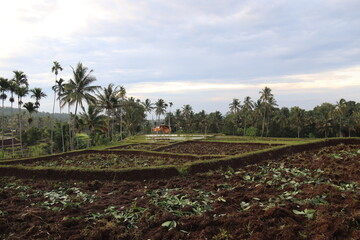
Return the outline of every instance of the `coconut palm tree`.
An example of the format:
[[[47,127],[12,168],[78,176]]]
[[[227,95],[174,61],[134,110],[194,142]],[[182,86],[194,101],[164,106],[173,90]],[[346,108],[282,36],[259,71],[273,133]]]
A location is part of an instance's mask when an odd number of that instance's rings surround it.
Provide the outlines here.
[[[64,96],[65,102],[67,102],[70,106],[75,104],[75,109],[73,121],[75,121],[77,114],[78,106],[83,107],[83,101],[87,102],[88,105],[96,103],[96,99],[94,95],[95,91],[101,86],[97,86],[91,85],[96,81],[95,77],[91,75],[93,70],[88,71],[88,68],[84,66],[79,62],[75,70],[72,66],[73,74],[73,79],[70,79],[69,82],[64,85]],[[75,127],[75,122],[72,123],[73,127]]]
[[[274,119],[275,123],[279,126],[280,130],[280,134],[284,133],[286,128],[289,127],[290,123],[290,112],[288,108],[287,107],[283,107],[277,111],[276,112]]]
[[[171,102],[169,102],[169,117],[168,124],[169,122],[168,126],[169,124],[169,128],[171,131],[171,108],[173,105],[173,103]]]
[[[32,102],[26,102],[28,103],[24,103],[23,106],[28,112],[30,116],[29,115],[28,121],[30,127],[32,122],[33,122],[32,115],[35,111],[36,113],[38,108],[37,105]]]
[[[254,102],[252,101],[250,96],[246,96],[244,99],[244,103],[241,109],[241,111],[243,116],[244,122],[243,120],[244,126],[244,136],[246,135],[247,121],[249,118],[249,116],[254,107]]]
[[[343,119],[346,113],[347,103],[346,105],[346,100],[342,98],[336,103],[335,108],[332,113],[333,116],[339,118],[339,137],[343,136],[342,135],[342,127]]]
[[[10,118],[14,117],[13,116],[13,104],[15,100],[14,98],[14,94],[17,88],[17,85],[15,81],[14,80],[10,80],[9,83],[9,90],[11,95],[9,101],[10,99],[11,105],[11,111]],[[16,156],[15,155],[14,140],[14,129],[11,129],[12,143],[12,157]]]
[[[193,114],[193,112],[192,107],[188,104],[186,105],[184,105],[182,109],[182,113],[186,123],[187,127],[187,132],[190,131],[192,118]]]
[[[102,92],[101,93],[98,89],[96,96],[97,100],[96,104],[101,110],[105,110],[108,117],[108,137],[111,138],[110,133],[110,127],[111,115],[115,116],[115,111],[116,107],[118,107],[120,99],[120,91],[119,87],[114,87],[114,83],[113,85],[112,83],[107,86],[109,87],[104,87]],[[112,129],[114,128],[112,125]]]
[[[126,97],[126,89],[122,86],[120,86],[119,91],[120,102],[118,106],[120,118],[120,139],[123,140],[123,109],[126,103],[125,101]]]
[[[96,131],[103,132],[106,118],[105,115],[101,114],[102,110],[94,105],[89,105],[87,110],[87,112],[83,106],[82,108],[83,112],[81,113],[80,114],[80,118],[85,126],[91,139],[93,139],[94,132]]]
[[[31,89],[30,92],[32,93],[30,97],[35,99],[35,105],[38,109],[40,106],[40,102],[39,102],[41,99],[46,97],[47,95],[43,92],[41,88],[33,88],[35,89]]]
[[[4,102],[7,97],[8,96],[4,93],[8,90],[9,90],[9,80],[4,78],[0,78],[0,90],[1,94],[0,97],[2,101],[2,158],[4,158],[4,131],[5,125],[4,108]]]
[[[88,68],[84,66],[79,62],[75,70],[72,66],[73,74],[73,79],[70,79],[68,83],[66,83],[64,87],[67,95],[68,95],[71,105],[75,104],[75,110],[74,115],[76,116],[79,104],[82,107],[84,99],[89,105],[96,103],[96,99],[93,95],[97,89],[101,87],[92,85],[97,79],[93,76],[92,77],[93,70],[88,71]]]
[[[22,136],[22,120],[21,107],[23,103],[22,100],[22,98],[28,94],[28,81],[27,77],[25,73],[21,71],[13,71],[14,75],[14,77],[13,79],[17,86],[15,92],[18,97],[18,111],[19,117],[18,115],[19,121],[19,129],[20,143],[21,155],[23,156]]]
[[[290,109],[290,119],[294,126],[297,130],[297,137],[300,138],[300,131],[303,126],[304,126],[305,118],[305,110],[300,108],[296,106]]]
[[[60,99],[61,99],[62,94],[64,91],[64,81],[61,77],[59,80],[56,80],[55,84],[52,88],[52,89],[54,92],[54,102],[53,111],[52,122],[51,127],[52,125],[51,134],[51,141],[53,141],[53,127],[54,127],[53,123],[55,107],[54,108],[57,94],[58,95],[59,105],[59,111],[61,115],[61,113],[62,107]],[[60,125],[62,137],[62,144],[63,152],[65,152],[65,145],[64,138],[63,125],[61,121],[60,124]],[[51,144],[51,151],[53,154],[53,144]]]
[[[124,110],[124,124],[128,132],[129,137],[130,136],[135,133],[136,129],[140,129],[144,121],[145,117],[145,113],[144,106],[138,101],[133,98],[130,98],[126,100],[124,106],[123,104]]]
[[[270,88],[266,86],[266,87],[259,92],[261,95],[260,97],[261,105],[263,112],[262,132],[261,136],[265,135],[264,134],[265,127],[266,121],[268,126],[270,115],[270,110],[274,107],[272,106],[276,106],[276,102]]]
[[[159,100],[155,102],[155,113],[157,117],[157,124],[160,125],[160,119],[161,115],[163,115],[166,111],[166,109],[167,105],[163,99],[157,99]]]
[[[239,99],[234,98],[232,102],[229,104],[229,108],[232,113],[236,115],[240,110],[241,104],[240,106],[241,102],[240,103]]]
[[[54,120],[55,108],[57,92],[58,88],[57,88],[54,86],[59,86],[59,82],[58,82],[57,78],[59,71],[62,71],[63,69],[59,62],[55,61],[54,60],[51,70],[55,75],[55,84],[52,89],[53,89],[54,93],[53,108],[51,123],[51,155],[53,152],[53,138],[54,126],[53,122]],[[61,128],[62,136],[62,140],[64,139],[63,136],[63,131]],[[63,143],[63,152],[65,151],[64,148],[64,140]],[[61,85],[64,80],[60,79],[61,81]],[[61,112],[61,108],[60,106],[60,110]],[[61,123],[61,127],[62,129],[62,125]],[[53,88],[55,87],[55,89]]]

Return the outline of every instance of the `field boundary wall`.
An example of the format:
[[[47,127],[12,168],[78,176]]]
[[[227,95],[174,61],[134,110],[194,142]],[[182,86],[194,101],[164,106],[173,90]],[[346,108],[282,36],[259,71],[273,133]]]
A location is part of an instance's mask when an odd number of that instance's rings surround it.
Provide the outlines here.
[[[182,175],[180,170],[174,166],[151,167],[135,169],[126,169],[110,170],[54,168],[27,167],[23,166],[13,166],[9,164],[23,163],[27,161],[41,161],[62,156],[73,156],[82,154],[104,152],[108,153],[115,152],[130,152],[132,151],[86,150],[67,153],[36,158],[18,160],[6,161],[0,163],[0,176],[15,176],[21,178],[48,179],[55,180],[76,180],[87,181],[96,180],[119,181],[123,180],[132,181],[140,181],[152,179],[164,179]],[[313,150],[328,146],[332,146],[340,144],[360,144],[360,139],[351,138],[343,139],[331,139],[315,142],[303,144],[286,146],[279,146],[268,150],[228,157],[220,159],[200,161],[187,165],[185,170],[186,174],[192,174],[225,168],[240,168],[250,164],[256,164],[268,160],[275,160],[284,156],[306,151]],[[175,156],[172,153],[167,155]]]

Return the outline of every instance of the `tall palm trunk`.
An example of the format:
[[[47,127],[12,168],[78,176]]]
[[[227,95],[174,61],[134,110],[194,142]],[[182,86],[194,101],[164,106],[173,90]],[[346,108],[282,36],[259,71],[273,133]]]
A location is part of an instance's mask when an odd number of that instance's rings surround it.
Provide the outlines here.
[[[342,119],[340,116],[340,124],[339,133],[339,137],[341,137],[342,133],[341,135],[342,123]]]
[[[19,128],[20,144],[21,154],[22,158],[24,156],[23,151],[22,133],[22,123],[21,108],[21,99],[19,96],[18,101],[18,111],[19,117],[18,115],[19,123]]]
[[[54,94],[53,109],[51,123],[51,154],[53,154],[54,142],[54,116],[55,110],[56,96],[56,92],[54,89]]]
[[[14,136],[13,129],[11,129],[12,143],[12,157],[13,159],[15,154],[14,145]],[[13,116],[13,101],[11,101],[11,119]],[[13,95],[10,97],[13,98]]]
[[[246,118],[244,118],[244,127],[243,136],[246,136]]]
[[[65,152],[65,148],[64,135],[63,127],[63,123],[64,122],[60,121],[60,125],[62,138],[62,146],[63,152]],[[61,115],[61,103],[59,100],[59,111]]]
[[[262,132],[261,136],[263,137],[265,126],[266,114],[266,110],[264,107],[264,113],[262,125]]]
[[[122,119],[122,110],[120,107],[120,138],[122,142],[123,138],[122,125],[123,122]]]
[[[3,160],[5,156],[4,149],[4,130],[5,126],[4,111],[4,98],[2,98],[2,156]]]

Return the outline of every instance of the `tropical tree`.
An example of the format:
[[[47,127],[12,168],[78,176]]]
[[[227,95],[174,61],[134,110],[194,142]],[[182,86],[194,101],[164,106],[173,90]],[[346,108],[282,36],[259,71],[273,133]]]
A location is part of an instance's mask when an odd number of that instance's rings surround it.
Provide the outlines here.
[[[25,73],[21,71],[13,71],[14,75],[13,81],[15,82],[17,87],[16,88],[15,92],[18,97],[18,111],[19,117],[18,115],[19,123],[19,129],[20,143],[21,155],[23,156],[22,136],[22,120],[21,107],[23,103],[22,100],[22,98],[28,94],[28,81],[27,77]]]
[[[42,90],[41,88],[33,88],[35,89],[31,89],[30,92],[32,93],[30,97],[35,99],[36,101],[35,100],[35,105],[38,109],[40,106],[40,100],[45,97],[47,96]]]
[[[347,107],[346,100],[342,98],[336,103],[335,108],[332,112],[331,114],[336,118],[339,118],[339,137],[343,136],[342,135],[342,131],[343,121],[346,113]]]
[[[72,66],[73,74],[73,79],[70,79],[69,82],[64,85],[65,92],[63,93],[64,97],[64,102],[67,102],[70,106],[75,104],[75,108],[73,122],[73,127],[75,127],[75,122],[77,115],[78,106],[83,107],[84,100],[88,105],[92,104],[96,104],[96,99],[94,95],[95,91],[101,86],[97,86],[91,85],[96,81],[95,77],[91,75],[94,70],[89,71],[87,67],[83,66],[79,61],[75,70]]]
[[[183,118],[184,118],[187,130],[186,132],[192,131],[191,130],[192,120],[194,113],[191,106],[188,104],[187,104],[183,106],[182,109]]]
[[[198,113],[199,124],[200,126],[200,132],[202,132],[202,127],[204,130],[204,134],[207,135],[207,130],[210,124],[209,117],[204,110],[203,110]]]
[[[55,110],[56,97],[57,98],[59,99],[59,111],[61,115],[62,107],[61,100],[60,100],[62,95],[64,91],[64,81],[61,77],[60,79],[55,81],[55,85],[51,88],[54,92],[54,98],[53,111],[51,123],[51,140],[53,143],[54,132],[53,127],[54,129],[54,123],[53,125]],[[63,125],[61,120],[60,124],[62,140],[62,147],[64,153],[65,151],[65,147],[64,136]],[[51,153],[53,153],[53,144],[51,144]]]
[[[300,108],[297,106],[290,108],[290,119],[293,125],[297,130],[297,138],[300,138],[300,131],[303,126],[304,126],[305,118],[305,110]]]
[[[250,96],[246,96],[244,99],[243,105],[241,109],[243,121],[244,127],[244,132],[243,130],[244,137],[246,134],[246,130],[248,121],[251,115],[251,113],[254,107],[254,102],[252,101]]]
[[[83,112],[81,113],[80,114],[80,118],[82,123],[86,129],[91,139],[92,140],[93,140],[95,131],[100,132],[104,132],[104,124],[106,120],[106,119],[105,115],[101,114],[102,110],[94,105],[89,105],[87,110],[87,112],[83,106],[82,108]]]
[[[270,112],[273,107],[277,105],[273,95],[270,88],[266,86],[266,87],[259,92],[261,94],[260,98],[262,111],[263,112],[262,131],[261,136],[265,135],[264,134],[265,126],[267,126],[267,133],[268,131],[268,126],[270,118]]]
[[[37,112],[38,106],[32,102],[26,102],[28,103],[24,103],[23,106],[28,112],[29,113],[28,124],[29,122],[29,126],[30,128],[32,121],[33,123],[32,114],[36,112]]]
[[[313,111],[315,124],[316,124],[316,128],[318,132],[323,133],[326,139],[333,130],[333,120],[331,112],[334,110],[334,106],[332,104],[328,103],[324,103],[319,106],[315,107]]]
[[[9,83],[9,90],[11,95],[9,100],[11,103],[11,109],[10,118],[14,117],[13,116],[13,104],[15,100],[14,98],[14,94],[17,88],[17,85],[15,81],[14,80],[10,80]],[[15,154],[14,139],[14,130],[16,129],[11,129],[12,143],[12,156],[13,158]]]
[[[120,117],[120,139],[123,140],[123,110],[124,106],[126,103],[125,98],[126,100],[126,89],[122,86],[120,86],[119,90],[119,94],[120,102],[117,108],[118,108],[117,115],[121,116]]]
[[[75,70],[72,66],[73,74],[73,79],[70,79],[69,82],[64,85],[65,92],[66,96],[69,100],[70,104],[71,105],[75,104],[75,108],[74,115],[77,115],[78,106],[83,106],[83,101],[90,105],[96,103],[96,99],[94,95],[95,91],[101,86],[97,86],[91,85],[97,80],[93,75],[92,77],[93,70],[89,71],[87,67],[83,66],[79,61]]]
[[[111,116],[111,115],[115,116],[115,110],[119,105],[120,98],[119,89],[118,87],[114,87],[114,83],[113,85],[112,83],[107,86],[109,87],[104,87],[102,92],[98,90],[96,95],[97,99],[96,105],[102,110],[106,110],[105,111],[108,116],[108,136],[110,140],[111,138],[110,133],[110,129],[113,129],[113,123],[111,128],[110,126]]]
[[[173,105],[173,103],[171,102],[169,102],[169,113],[168,122],[169,128],[171,131],[171,108]]]
[[[155,113],[157,117],[157,119],[156,120],[158,125],[160,125],[160,119],[161,115],[163,115],[166,111],[167,105],[163,99],[157,99],[159,100],[155,102]]]
[[[0,76],[0,97],[2,101],[2,138],[1,136],[2,142],[2,158],[4,158],[4,134],[5,124],[4,107],[4,101],[6,100],[7,96],[5,92],[9,90],[9,80],[4,78],[1,78]]]
[[[59,62],[55,61],[54,60],[51,70],[55,75],[55,84],[52,88],[54,92],[53,109],[52,113],[51,126],[51,155],[53,152],[53,145],[54,125],[53,120],[54,122],[55,107],[57,95],[57,91],[60,97],[60,92],[63,92],[64,89],[63,84],[64,80],[62,79],[60,79],[60,83],[57,79],[57,78],[59,71],[62,71],[63,69]],[[64,139],[63,128],[62,130],[62,125],[61,123],[61,127],[63,146],[63,153],[65,150]],[[61,86],[62,90],[62,91],[58,88]],[[61,112],[61,108],[60,106],[60,110]]]
[[[279,136],[288,136],[285,131],[290,125],[290,110],[286,107],[282,107],[282,108],[276,111],[274,118],[275,123],[279,126]]]
[[[229,104],[229,108],[231,113],[236,115],[237,114],[239,113],[241,106],[241,101],[240,103],[239,99],[234,98],[232,102]]]
[[[124,116],[123,115],[124,124],[128,132],[129,136],[133,135],[136,131],[140,131],[143,123],[145,119],[145,111],[144,107],[139,101],[135,101],[135,99],[131,98],[129,98],[129,99],[125,101],[123,106]]]

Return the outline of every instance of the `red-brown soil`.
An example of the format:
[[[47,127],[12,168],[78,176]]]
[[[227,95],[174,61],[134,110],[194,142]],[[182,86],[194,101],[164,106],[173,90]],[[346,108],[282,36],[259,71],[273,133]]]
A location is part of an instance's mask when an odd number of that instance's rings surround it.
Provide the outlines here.
[[[233,239],[360,239],[360,145],[338,145],[317,150],[296,154],[273,161],[269,161],[235,170],[218,171],[168,179],[136,182],[103,182],[99,181],[83,182],[66,181],[61,182],[42,180],[22,180],[6,177],[0,178],[0,239],[212,239],[216,240]]]
[[[191,141],[188,141],[180,143],[162,147],[153,150],[165,152],[180,153],[194,154],[201,155],[235,155],[243,153],[255,151],[272,147],[279,145],[277,144],[271,144],[249,143],[240,143],[218,142],[213,142]]]
[[[155,148],[157,148],[168,144],[160,143],[137,143],[135,144],[129,144],[115,147],[107,148],[110,149],[130,149],[147,150],[151,150]]]

